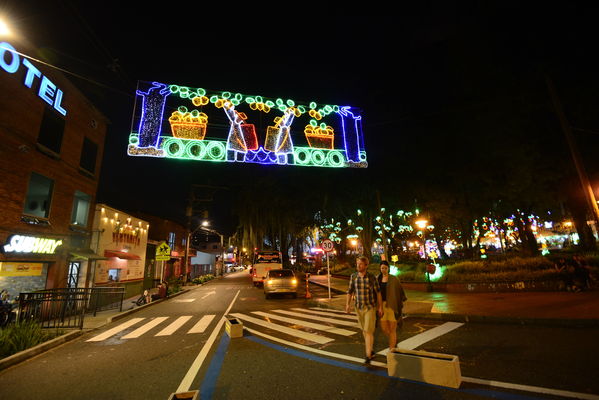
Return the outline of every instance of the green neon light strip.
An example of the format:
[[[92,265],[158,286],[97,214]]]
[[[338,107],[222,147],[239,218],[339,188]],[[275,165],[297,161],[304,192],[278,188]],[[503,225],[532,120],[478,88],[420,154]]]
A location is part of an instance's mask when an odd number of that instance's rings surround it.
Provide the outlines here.
[[[167,158],[187,159],[205,161],[221,162],[226,161],[226,141],[208,140],[196,140],[182,139],[171,137],[167,137],[162,143],[162,148]]]
[[[133,133],[129,135],[129,144],[135,150],[128,155],[137,156],[150,156],[201,161],[222,162],[227,162],[226,155],[226,141],[214,140],[197,140],[183,139],[172,137],[164,137],[162,141],[159,149],[141,149],[137,152],[137,147],[138,139],[137,134]],[[348,166],[345,156],[344,151],[335,149],[334,150],[295,146],[293,156],[293,161],[287,165],[322,167],[342,168]],[[361,159],[366,162],[366,154],[362,151]]]
[[[331,167],[339,168],[346,166],[346,159],[343,151],[339,150],[318,149],[307,147],[300,147],[296,146],[294,149],[294,155],[295,165],[302,166],[308,166]]]

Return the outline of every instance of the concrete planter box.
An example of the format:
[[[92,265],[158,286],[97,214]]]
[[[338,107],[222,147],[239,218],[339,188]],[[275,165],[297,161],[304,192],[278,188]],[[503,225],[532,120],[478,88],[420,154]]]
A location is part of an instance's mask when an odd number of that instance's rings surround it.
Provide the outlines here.
[[[424,382],[436,385],[454,388],[459,388],[461,381],[461,373],[458,356],[421,351],[407,350],[397,348],[387,354],[387,361],[388,375],[400,378]]]
[[[198,390],[195,390],[191,391],[176,393],[172,393],[168,399],[169,400],[198,400],[199,398],[199,392]]]
[[[227,318],[225,325],[226,325],[225,329],[227,334],[232,338],[236,338],[244,336],[243,335],[243,324],[239,319],[235,318]]]

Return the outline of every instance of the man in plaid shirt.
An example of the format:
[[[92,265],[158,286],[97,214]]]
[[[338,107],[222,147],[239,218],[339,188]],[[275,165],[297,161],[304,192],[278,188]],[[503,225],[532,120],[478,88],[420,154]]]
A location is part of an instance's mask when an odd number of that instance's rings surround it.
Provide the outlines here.
[[[365,342],[365,350],[366,354],[365,363],[369,364],[373,357],[374,332],[376,321],[376,311],[381,317],[383,314],[382,303],[382,298],[379,284],[376,278],[371,274],[367,272],[368,258],[362,256],[357,259],[357,272],[351,275],[347,294],[346,309],[347,314],[351,311],[351,298],[355,297],[356,312],[359,324],[362,330]]]

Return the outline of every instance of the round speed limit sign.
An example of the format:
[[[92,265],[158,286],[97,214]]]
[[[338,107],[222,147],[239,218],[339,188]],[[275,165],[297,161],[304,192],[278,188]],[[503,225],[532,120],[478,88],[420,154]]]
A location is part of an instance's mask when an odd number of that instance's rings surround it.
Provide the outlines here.
[[[334,250],[334,245],[332,241],[328,239],[326,239],[322,241],[321,245],[322,249],[326,252],[330,252]]]

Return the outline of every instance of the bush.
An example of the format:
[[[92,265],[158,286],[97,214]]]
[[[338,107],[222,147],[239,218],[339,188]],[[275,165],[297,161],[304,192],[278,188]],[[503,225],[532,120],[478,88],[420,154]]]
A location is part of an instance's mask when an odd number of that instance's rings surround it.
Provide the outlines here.
[[[37,345],[62,334],[64,331],[58,330],[49,332],[42,329],[39,323],[33,320],[19,321],[9,325],[0,330],[0,357],[6,357]]]
[[[215,278],[215,276],[211,274],[209,274],[205,275],[199,276],[193,279],[192,282],[196,284],[201,284],[206,282]]]

